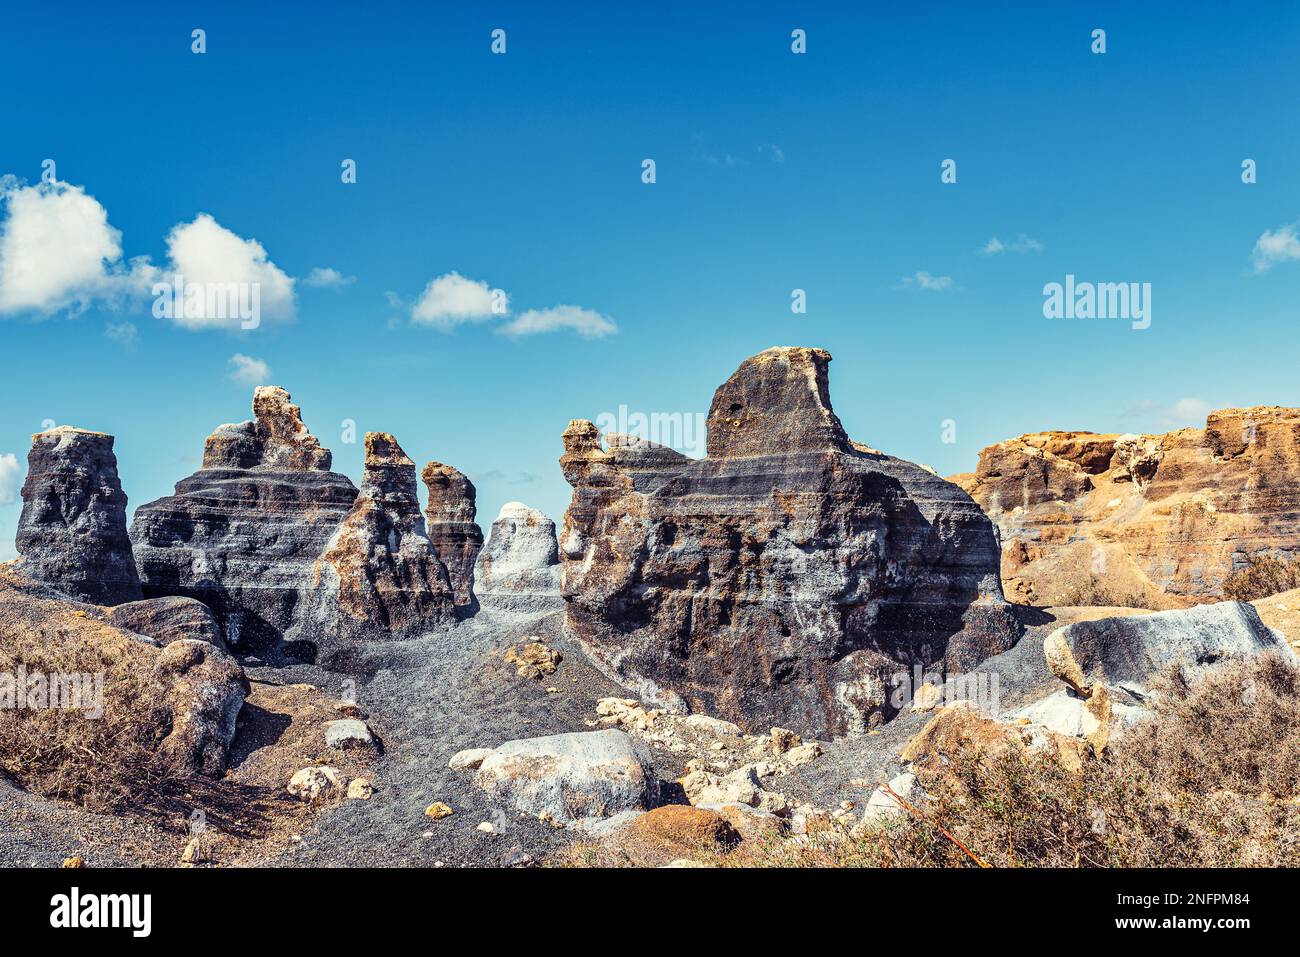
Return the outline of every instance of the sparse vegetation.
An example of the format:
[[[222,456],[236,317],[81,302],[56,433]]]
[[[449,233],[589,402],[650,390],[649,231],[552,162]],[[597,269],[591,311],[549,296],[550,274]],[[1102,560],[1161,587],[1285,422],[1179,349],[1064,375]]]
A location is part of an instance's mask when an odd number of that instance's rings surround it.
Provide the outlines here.
[[[1112,582],[1091,576],[1063,589],[1059,598],[1051,601],[1052,605],[1133,608],[1153,608],[1152,604],[1140,590],[1127,590],[1117,586]]]
[[[1232,574],[1224,581],[1223,596],[1226,600],[1252,601],[1300,587],[1300,561],[1288,560],[1270,555],[1261,554],[1247,557],[1245,566]]]
[[[907,818],[881,832],[855,837],[827,832],[811,840],[747,843],[731,853],[699,848],[692,858],[720,867],[881,867],[904,866],[975,867],[978,859],[996,867],[1114,867],[1297,866],[1300,857],[1300,670],[1276,656],[1266,656],[1250,662],[1227,665],[1193,686],[1177,673],[1162,680],[1155,718],[1130,730],[1080,773],[1071,772],[1045,754],[1019,749],[989,756],[972,748],[941,767],[919,769],[918,779],[930,797],[919,810],[924,820]],[[643,849],[607,847],[576,849],[562,861],[568,866],[636,866],[654,862]]]

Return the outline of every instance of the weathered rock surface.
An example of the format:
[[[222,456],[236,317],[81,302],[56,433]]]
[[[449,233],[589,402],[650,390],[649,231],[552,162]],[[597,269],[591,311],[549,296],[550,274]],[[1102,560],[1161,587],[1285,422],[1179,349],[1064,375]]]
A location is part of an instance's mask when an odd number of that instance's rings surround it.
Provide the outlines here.
[[[62,426],[34,435],[28,457],[28,473],[21,493],[24,503],[16,533],[16,546],[21,558],[20,571],[32,580],[48,584],[77,599],[103,605],[113,605],[143,597],[126,525],[127,499],[118,477],[113,435]]]
[[[242,669],[232,656],[206,641],[182,638],[169,644],[162,650],[155,667],[158,674],[168,679],[170,686],[167,697],[172,716],[171,731],[163,741],[160,750],[171,755],[192,771],[211,776],[224,773],[230,745],[234,738],[236,721],[250,688]]]
[[[429,462],[420,473],[428,491],[428,501],[425,512],[428,536],[436,554],[446,570],[457,606],[472,606],[474,601],[473,586],[475,563],[484,541],[483,533],[476,521],[476,490],[473,484],[463,473],[451,466],[436,462]]]
[[[288,393],[277,387],[258,387],[254,397],[254,421],[221,426],[207,439],[202,469],[177,484],[174,495],[138,507],[130,533],[146,596],[180,595],[200,600],[215,611],[227,643],[239,650],[259,649],[280,640],[294,623],[304,596],[317,587],[314,565],[358,494],[348,477],[329,471],[332,455],[309,433]]]
[[[629,811],[646,811],[658,803],[659,786],[644,750],[622,731],[609,730],[564,734],[505,742],[482,761],[475,776],[476,784],[517,811],[573,826],[585,820],[610,818]]]
[[[560,579],[561,569],[554,522],[541,512],[518,502],[505,503],[491,527],[487,541],[479,555],[474,575],[474,591],[479,600],[497,607],[528,609],[542,609],[551,605],[560,606]]]
[[[749,728],[777,725],[817,736],[861,731],[891,715],[889,686],[895,675],[916,663],[960,672],[1009,647],[1020,632],[1000,591],[997,538],[992,524],[963,491],[924,468],[852,443],[830,405],[827,377],[828,352],[806,348],[774,348],[745,361],[715,395],[708,419],[708,457],[696,461],[649,442],[609,435],[607,449],[592,422],[573,421],[565,433],[561,466],[574,491],[560,540],[568,627],[591,652],[646,698],[684,698],[692,709],[720,715]]]
[[[109,614],[109,620],[114,626],[149,637],[164,646],[181,639],[190,639],[204,641],[226,650],[216,618],[208,607],[195,599],[179,597],[164,597],[128,602],[114,607]]]
[[[407,637],[454,618],[454,601],[448,574],[430,544],[418,502],[415,467],[392,435],[372,432],[365,435],[366,456],[363,483],[355,502],[328,543],[314,570],[311,620],[320,647],[328,651],[359,638]]]
[[[1295,555],[1300,536],[1300,408],[1256,407],[1212,411],[1204,429],[1188,428],[1161,435],[1130,435],[1059,432],[1030,433],[983,449],[976,472],[951,479],[964,487],[1000,527],[1003,542],[1002,575],[1007,595],[1015,601],[1044,605],[1141,604],[1162,609],[1220,599],[1224,580],[1255,554]]]
[[[1097,683],[1141,688],[1160,673],[1177,664],[1192,680],[1214,665],[1229,658],[1275,653],[1295,661],[1295,654],[1283,636],[1265,625],[1253,605],[1237,602],[1227,602],[1133,617],[1119,617],[1077,622],[1052,633],[1043,644],[1051,672],[1086,697]]]

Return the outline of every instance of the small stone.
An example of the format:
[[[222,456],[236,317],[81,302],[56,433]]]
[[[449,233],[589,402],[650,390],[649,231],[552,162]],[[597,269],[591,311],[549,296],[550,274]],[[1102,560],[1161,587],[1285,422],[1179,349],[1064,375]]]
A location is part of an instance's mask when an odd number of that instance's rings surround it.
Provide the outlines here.
[[[476,748],[461,751],[452,756],[448,763],[448,767],[453,770],[474,770],[479,768],[485,759],[493,753],[493,749],[487,748]]]
[[[65,869],[78,869],[86,867],[84,859],[80,856],[72,856],[63,860],[61,867]]]
[[[562,658],[560,654],[539,641],[532,640],[520,643],[507,651],[504,658],[507,663],[516,665],[516,673],[518,677],[533,680],[540,680],[542,676],[554,674]]]
[[[437,820],[450,816],[454,813],[453,809],[445,803],[441,802],[435,802],[425,809],[425,815],[432,819]]]
[[[215,863],[216,858],[211,840],[201,834],[196,834],[187,844],[183,851],[180,863],[182,867],[192,867],[197,865]]]
[[[325,741],[327,747],[342,750],[361,748],[374,749],[376,742],[370,729],[363,721],[349,718],[328,722],[325,727]]]
[[[365,778],[356,778],[349,783],[347,790],[347,798],[354,800],[369,800],[373,793],[373,787],[370,781]]]
[[[342,781],[339,773],[335,768],[327,766],[305,767],[294,774],[287,787],[288,792],[301,800],[311,802],[326,796],[342,787]]]
[[[911,707],[912,712],[923,712],[932,710],[942,702],[942,693],[940,689],[930,682],[925,682],[915,691]]]
[[[478,825],[476,829],[481,832],[489,834],[495,833],[495,829],[492,823],[488,822],[483,822]]]
[[[810,742],[791,749],[785,756],[790,765],[797,767],[811,762],[822,755],[822,747],[815,742]]]
[[[773,752],[779,755],[785,753],[802,744],[802,740],[799,735],[787,729],[779,727],[772,727],[770,731],[770,739]]]

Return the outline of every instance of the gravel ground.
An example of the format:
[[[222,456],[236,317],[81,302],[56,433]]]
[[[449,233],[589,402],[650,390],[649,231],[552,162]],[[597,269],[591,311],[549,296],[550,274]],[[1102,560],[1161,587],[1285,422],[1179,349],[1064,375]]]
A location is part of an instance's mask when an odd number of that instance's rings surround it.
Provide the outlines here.
[[[330,699],[346,697],[350,689],[383,747],[381,756],[365,771],[376,789],[370,800],[348,800],[303,821],[298,842],[270,841],[239,854],[235,864],[257,866],[510,866],[541,860],[573,839],[573,835],[530,818],[517,818],[492,806],[471,783],[472,774],[448,770],[447,760],[460,749],[497,746],[510,739],[589,730],[597,699],[627,694],[593,667],[579,649],[563,636],[563,611],[553,605],[531,611],[484,608],[474,618],[416,640],[370,644],[361,650],[355,689],[346,676],[303,664],[286,668],[248,667],[250,679],[284,685],[300,682],[320,687]],[[98,865],[175,864],[185,840],[140,821],[94,814],[29,795],[0,781],[0,865],[54,866],[75,853]],[[824,756],[783,778],[778,788],[796,801],[832,808],[843,800],[863,802],[877,782],[901,771],[896,752],[933,714],[905,711],[875,734],[829,742]],[[1001,709],[1009,710],[1060,686],[1046,670],[1041,640],[1060,625],[1110,609],[1023,610],[1027,633],[1015,648],[982,664],[981,671],[998,676]],[[558,671],[537,681],[520,678],[501,656],[514,642],[535,636],[563,655]],[[452,816],[432,821],[423,810],[437,800],[454,808]],[[658,771],[663,778],[675,778],[681,758],[664,756]],[[493,823],[494,834],[477,830],[484,821]],[[236,761],[255,760],[236,748]]]

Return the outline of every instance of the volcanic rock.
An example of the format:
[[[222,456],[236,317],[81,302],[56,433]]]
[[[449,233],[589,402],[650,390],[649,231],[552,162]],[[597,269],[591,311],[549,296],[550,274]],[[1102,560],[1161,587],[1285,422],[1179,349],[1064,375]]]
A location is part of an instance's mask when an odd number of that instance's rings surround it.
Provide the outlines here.
[[[967,494],[921,467],[850,442],[830,403],[825,350],[775,347],[747,360],[715,394],[708,420],[708,456],[698,461],[649,442],[612,434],[605,449],[594,424],[576,419],[565,432],[561,467],[574,492],[560,539],[568,628],[595,656],[648,699],[683,698],[693,709],[723,716],[750,730],[778,725],[812,737],[861,731],[893,715],[889,685],[915,663],[960,673],[1012,645],[1020,631],[1000,591],[996,530]]]
[[[427,536],[418,500],[415,466],[391,434],[371,432],[365,435],[366,458],[362,486],[354,504],[328,544],[315,569],[311,620],[320,645],[333,649],[355,639],[411,636],[454,617],[454,602],[447,572],[435,553]]]
[[[28,473],[21,493],[24,503],[17,530],[16,546],[21,558],[20,571],[31,580],[48,584],[77,599],[101,605],[113,605],[143,597],[125,519],[127,500],[118,477],[113,435],[63,426],[34,435],[28,457]]]
[[[205,641],[225,650],[219,626],[214,615],[206,605],[194,599],[178,597],[163,597],[130,602],[115,606],[109,614],[109,622],[115,626],[150,638],[164,646],[181,639],[191,639]]]
[[[215,776],[225,771],[228,751],[234,736],[237,717],[250,689],[243,671],[232,656],[204,640],[182,639],[168,644],[161,653],[155,666],[156,673],[169,679],[168,702],[172,716],[170,732],[161,744],[160,751],[172,756],[192,772]]]
[[[484,759],[475,776],[475,783],[494,797],[510,804],[515,810],[537,817],[544,815],[571,826],[592,819],[607,819],[631,811],[645,811],[658,803],[658,785],[645,749],[620,730],[608,730],[563,734],[505,742]]]
[[[1002,576],[1008,597],[1020,602],[1054,605],[1093,604],[1173,608],[1220,599],[1226,578],[1259,554],[1294,557],[1300,536],[1300,408],[1254,407],[1210,412],[1204,429],[1187,428],[1161,435],[1126,435],[1060,431],[1028,434],[983,449],[976,472],[952,478],[966,489],[1000,527],[1003,545]]]
[[[479,600],[497,607],[525,609],[542,609],[551,605],[560,606],[560,563],[554,522],[541,512],[518,502],[504,504],[493,523],[486,544],[479,555],[474,575],[474,591]]]
[[[260,387],[254,392],[254,421],[220,426],[206,441],[202,469],[176,484],[175,494],[137,508],[130,532],[146,596],[178,595],[199,599],[215,611],[229,646],[241,650],[259,650],[280,640],[294,623],[304,596],[316,587],[314,565],[358,495],[348,477],[329,471],[332,455],[309,433],[288,393],[278,387]]]
[[[451,466],[429,461],[422,471],[422,478],[428,490],[428,503],[425,510],[428,537],[438,558],[446,569],[456,606],[471,606],[474,600],[473,589],[474,566],[484,540],[482,531],[476,522],[476,490],[473,484],[463,473]]]

